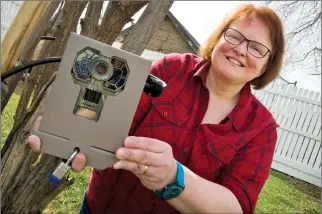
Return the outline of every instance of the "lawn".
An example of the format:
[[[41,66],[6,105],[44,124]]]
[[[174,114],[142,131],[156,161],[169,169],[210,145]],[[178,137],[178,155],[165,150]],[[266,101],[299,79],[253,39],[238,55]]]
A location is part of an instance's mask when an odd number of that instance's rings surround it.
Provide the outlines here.
[[[320,213],[320,197],[321,195],[320,188],[274,170],[271,170],[270,176],[261,193],[256,209],[255,213]],[[44,213],[77,213],[81,201],[89,179],[91,168],[87,168],[81,173],[72,173],[72,176],[76,178],[74,184],[62,193],[54,200],[48,206]],[[12,127],[13,119],[20,94],[21,89],[18,89],[9,102],[8,105],[1,116],[1,123],[2,121],[1,130],[2,135],[1,142],[1,146],[2,146]]]

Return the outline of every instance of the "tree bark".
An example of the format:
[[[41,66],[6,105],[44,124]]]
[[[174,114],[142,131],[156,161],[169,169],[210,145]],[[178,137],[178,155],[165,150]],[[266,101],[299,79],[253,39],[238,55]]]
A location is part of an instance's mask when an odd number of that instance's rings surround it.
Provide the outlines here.
[[[76,2],[78,3],[70,2],[65,2],[64,6],[61,12],[63,14],[58,14],[57,21],[52,30],[52,35],[57,37],[55,41],[47,41],[43,44],[41,52],[41,57],[46,58],[50,56],[62,56],[63,52],[69,36],[69,31],[75,31],[78,23],[79,18],[84,9],[87,2]],[[31,76],[25,80],[30,82],[30,87],[24,88],[21,96],[19,102],[14,119],[15,119],[15,123],[23,116],[27,109],[28,104],[37,80],[36,79],[38,75],[38,83],[34,94],[37,95],[45,83],[54,71],[58,69],[59,63],[51,64],[37,67],[33,69]],[[48,23],[46,27],[48,28]]]
[[[5,146],[1,152],[2,159],[1,178],[1,213],[40,213],[54,197],[67,187],[73,183],[73,179],[67,178],[59,185],[52,184],[47,180],[47,176],[51,173],[60,161],[60,159],[49,155],[43,154],[36,164],[34,164],[37,159],[37,155],[32,151],[26,143],[26,138],[32,130],[35,119],[39,116],[43,114],[45,97],[46,98],[50,92],[50,86],[54,79],[54,75],[48,83],[47,83],[34,104],[21,120],[16,124],[7,139]]]
[[[2,43],[1,54],[2,67],[1,65],[1,73],[6,72],[14,66],[25,62],[30,60],[34,51],[50,20],[60,2],[24,2],[19,11],[12,25],[5,36]],[[7,79],[6,82],[8,86],[8,93],[2,94],[1,105],[1,113],[5,107],[16,87],[18,82],[21,78],[22,74],[17,74]]]
[[[80,34],[88,37],[91,38],[95,39],[94,36],[99,29],[99,20],[101,15],[101,11],[103,7],[103,1],[92,1],[94,2],[89,2],[87,10],[85,16],[85,18],[81,20],[81,26],[82,28]]]
[[[43,89],[35,96],[39,95],[28,112],[16,122],[7,139],[4,146],[1,151],[2,160],[1,179],[1,188],[2,192],[1,203],[1,212],[6,213],[36,213],[43,210],[52,199],[68,186],[74,181],[67,178],[59,185],[54,185],[48,182],[47,177],[50,173],[58,164],[61,159],[49,155],[43,154],[37,165],[32,163],[36,160],[35,154],[25,144],[26,139],[31,130],[32,125],[35,119],[38,115],[42,115],[43,111],[43,98],[47,96],[50,90],[46,90],[51,84],[54,78],[48,78],[44,80]],[[51,47],[48,54],[57,53],[63,53],[66,43],[70,31],[76,29],[77,22],[87,2],[65,2],[65,21],[58,25],[58,31],[57,39]],[[76,17],[74,19],[70,17]]]
[[[64,6],[61,12],[62,16],[61,22],[57,26],[57,32],[55,41],[48,42],[49,46],[45,48],[48,50],[44,52],[46,53],[41,57],[44,58],[55,56],[62,56],[64,52],[70,32],[76,32],[77,25],[80,17],[88,1],[66,1]],[[52,75],[54,71],[58,70],[59,64],[57,63],[45,65],[45,69],[42,70],[41,75],[36,87],[35,91],[35,95],[37,95],[42,87],[48,80]]]
[[[148,44],[155,31],[163,21],[165,17],[173,3],[173,1],[165,0],[151,0],[147,7],[131,31],[131,32],[125,39],[121,49],[128,51],[137,55],[141,55],[145,48]]]
[[[15,116],[13,117],[14,121],[14,126],[17,122],[17,121],[23,117],[25,113],[26,113],[30,98],[31,98],[33,90],[28,90],[28,88],[32,88],[35,86],[36,74],[38,73],[34,72],[25,77],[24,83],[25,83],[17,106]]]
[[[14,117],[14,123],[15,125],[17,121],[23,117],[27,110],[28,105],[34,88],[37,80],[38,72],[30,72],[30,73],[24,81],[25,85],[22,92],[17,106],[16,113]],[[50,19],[46,21],[51,24],[49,24],[49,26],[44,23],[44,27],[45,29],[43,33],[43,35],[51,34],[50,33],[50,31],[56,23],[57,21],[61,16],[60,17],[60,12],[62,8],[63,2],[60,2],[60,7],[58,11],[54,16],[48,17]],[[44,41],[40,41],[36,47],[32,58],[33,59],[37,58],[37,53],[39,46],[44,45]],[[59,5],[57,5],[54,11],[52,14],[54,13],[58,6]],[[48,45],[48,41],[46,41],[47,46]]]
[[[109,1],[108,5],[98,32],[96,34],[94,38],[97,40],[110,45],[114,42],[117,37],[126,23],[130,22],[133,15],[149,2],[147,1]]]

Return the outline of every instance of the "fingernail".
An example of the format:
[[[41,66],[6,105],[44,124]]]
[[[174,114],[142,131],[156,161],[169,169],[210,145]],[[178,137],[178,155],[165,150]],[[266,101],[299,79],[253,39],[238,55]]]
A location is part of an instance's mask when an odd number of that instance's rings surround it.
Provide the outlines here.
[[[115,153],[117,158],[120,159],[121,159],[124,153],[123,149],[121,148],[117,150],[116,153]]]
[[[128,137],[125,139],[124,146],[126,146],[134,142],[136,138],[133,136],[129,136],[131,137]]]
[[[76,155],[72,163],[72,167],[75,172],[79,172],[83,170],[86,166],[86,158],[84,154],[82,153],[80,153]]]
[[[39,142],[38,144],[38,139],[33,135],[32,135],[28,137],[28,141],[29,145],[31,148],[31,149],[39,151],[38,150],[41,148],[37,148],[40,146],[37,146],[41,144]]]

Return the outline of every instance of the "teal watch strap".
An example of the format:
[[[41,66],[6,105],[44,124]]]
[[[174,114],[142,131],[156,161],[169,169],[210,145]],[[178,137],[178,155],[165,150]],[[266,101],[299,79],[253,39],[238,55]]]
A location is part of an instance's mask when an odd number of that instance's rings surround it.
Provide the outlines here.
[[[183,188],[185,187],[184,182],[184,170],[182,165],[177,161],[176,160],[177,168],[177,183]]]
[[[165,200],[169,200],[178,196],[182,193],[185,188],[184,179],[184,170],[182,165],[177,161],[176,160],[177,170],[176,180],[172,183],[163,188],[161,191],[154,190],[155,193],[163,199]]]

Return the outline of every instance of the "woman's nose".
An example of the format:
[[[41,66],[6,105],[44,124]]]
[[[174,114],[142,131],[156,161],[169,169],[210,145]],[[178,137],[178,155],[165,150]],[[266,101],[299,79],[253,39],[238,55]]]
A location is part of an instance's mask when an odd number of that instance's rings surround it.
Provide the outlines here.
[[[246,56],[248,43],[245,39],[241,44],[237,45],[234,47],[234,51],[239,55]]]

